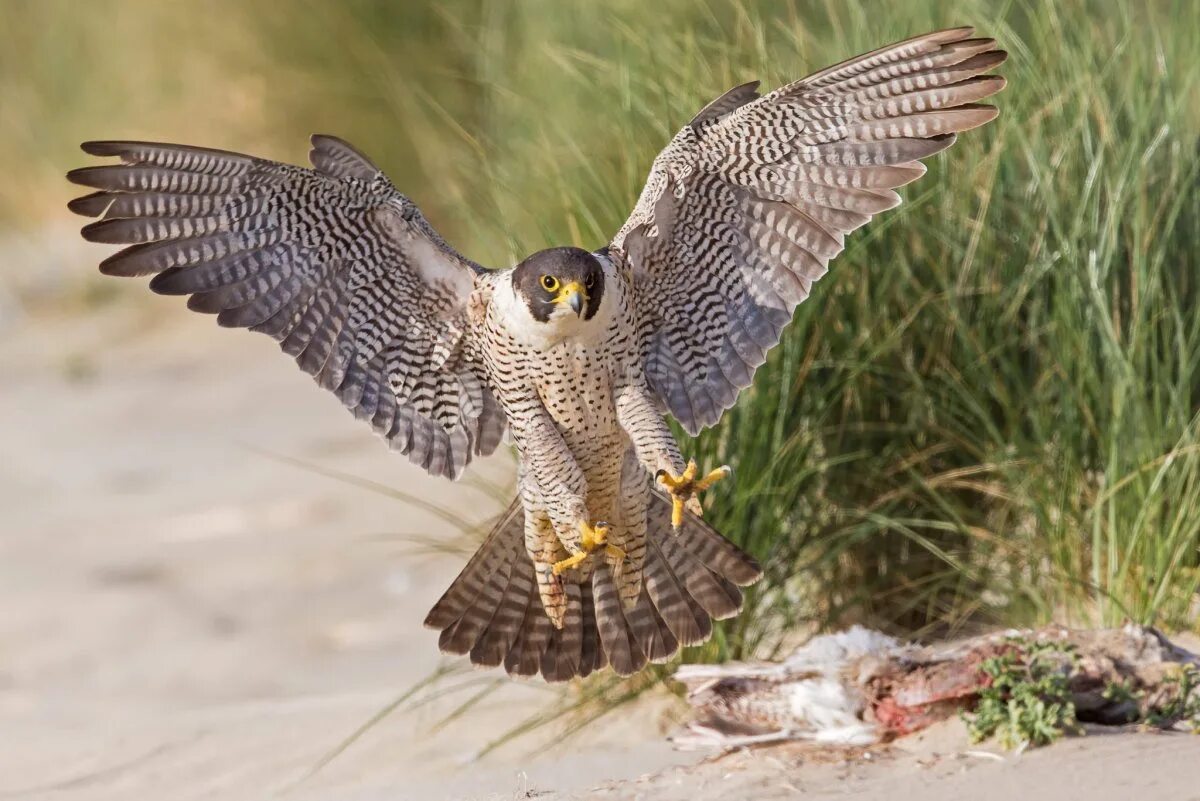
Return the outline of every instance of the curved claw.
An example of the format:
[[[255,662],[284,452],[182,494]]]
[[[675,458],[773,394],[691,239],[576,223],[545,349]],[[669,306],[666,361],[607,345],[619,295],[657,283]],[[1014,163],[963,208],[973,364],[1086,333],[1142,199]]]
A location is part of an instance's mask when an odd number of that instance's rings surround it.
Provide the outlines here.
[[[582,520],[580,524],[581,536],[581,550],[567,558],[553,564],[551,569],[554,576],[558,576],[567,570],[579,565],[593,552],[602,546],[606,547],[606,552],[611,556],[613,551],[620,551],[614,546],[606,546],[609,531],[608,523],[599,521],[594,526]],[[623,559],[624,554],[622,550],[621,554]]]
[[[677,477],[664,470],[657,471],[656,478],[667,489],[672,501],[672,528],[677,531],[682,525],[685,507],[689,506],[698,507],[698,502],[694,499],[697,493],[707,489],[717,482],[731,474],[731,468],[725,465],[711,471],[701,478],[696,479],[697,465],[694,460],[689,460],[683,472]],[[693,512],[698,513],[694,507]]]

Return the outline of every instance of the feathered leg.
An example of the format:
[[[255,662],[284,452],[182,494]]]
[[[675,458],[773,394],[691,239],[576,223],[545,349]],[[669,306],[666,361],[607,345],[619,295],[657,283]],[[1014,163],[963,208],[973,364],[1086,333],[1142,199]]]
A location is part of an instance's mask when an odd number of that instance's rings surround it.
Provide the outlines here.
[[[618,391],[616,401],[618,421],[629,437],[639,461],[663,486],[672,500],[672,529],[678,532],[683,524],[685,508],[697,516],[703,513],[696,495],[731,473],[729,466],[722,466],[697,479],[697,464],[691,460],[685,464],[678,447],[663,416],[654,405],[644,385],[630,382]]]

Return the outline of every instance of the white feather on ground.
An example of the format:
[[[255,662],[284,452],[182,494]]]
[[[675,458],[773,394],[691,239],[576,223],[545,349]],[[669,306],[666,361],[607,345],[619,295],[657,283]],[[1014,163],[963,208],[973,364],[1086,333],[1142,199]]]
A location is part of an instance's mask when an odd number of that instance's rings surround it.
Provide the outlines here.
[[[718,713],[693,723],[686,732],[672,739],[681,748],[715,746],[745,745],[776,740],[804,739],[833,744],[864,745],[879,740],[875,725],[862,719],[868,700],[857,686],[858,669],[887,658],[902,646],[896,639],[857,625],[843,632],[814,637],[780,664],[683,665],[674,677],[687,685],[689,701]]]

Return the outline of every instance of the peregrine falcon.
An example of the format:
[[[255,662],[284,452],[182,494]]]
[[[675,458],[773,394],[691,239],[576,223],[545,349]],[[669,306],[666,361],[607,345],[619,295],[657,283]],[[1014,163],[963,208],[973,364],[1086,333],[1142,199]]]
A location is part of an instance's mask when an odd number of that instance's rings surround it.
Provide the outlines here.
[[[1004,78],[986,74],[1007,56],[990,40],[959,27],[904,40],[760,95],[757,81],[737,86],[704,107],[657,156],[633,212],[609,244],[595,251],[563,246],[535,253],[511,269],[489,270],[457,253],[366,156],[334,136],[313,136],[310,169],[219,150],[132,141],[92,141],[82,150],[121,162],[76,169],[67,178],[98,191],[70,202],[73,212],[99,218],[81,231],[88,241],[129,245],[99,265],[107,276],[149,276],[153,292],[189,296],[188,308],[216,315],[218,324],[267,333],[312,377],[411,461],[433,474],[457,479],[473,458],[493,452],[507,432],[519,457],[518,496],[424,622],[440,632],[439,647],[483,665],[557,682],[604,668],[625,676],[710,637],[713,621],[737,614],[745,587],[761,576],[759,564],[703,521],[697,495],[729,472],[726,466],[703,472],[683,457],[663,415],[669,413],[693,436],[731,408],[849,233],[901,201],[895,190],[925,173],[921,160],[951,146],[957,133],[993,120],[997,109],[977,102],[1003,89]]]

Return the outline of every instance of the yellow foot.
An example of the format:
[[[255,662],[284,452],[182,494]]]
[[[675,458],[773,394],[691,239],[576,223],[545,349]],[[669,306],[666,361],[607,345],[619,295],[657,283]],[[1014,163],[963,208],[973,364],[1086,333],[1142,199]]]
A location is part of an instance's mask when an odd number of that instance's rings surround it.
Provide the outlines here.
[[[580,526],[582,535],[581,540],[581,544],[585,551],[589,553],[601,545],[606,543],[609,530],[607,523],[601,522],[597,522],[594,527],[590,525],[585,521],[581,521]]]
[[[555,563],[552,567],[552,572],[557,577],[567,570],[577,566],[584,561],[589,554],[587,551],[581,551],[566,559]]]
[[[682,474],[675,476],[664,470],[660,470],[657,476],[658,481],[664,485],[672,499],[672,527],[677,531],[682,525],[685,506],[698,515],[700,508],[695,496],[699,492],[705,490],[717,482],[731,474],[731,469],[726,465],[711,471],[701,478],[696,479],[697,467],[695,460],[690,460]]]
[[[555,576],[559,576],[565,571],[579,565],[594,551],[602,546],[606,546],[606,551],[611,557],[614,551],[619,551],[623,560],[625,553],[615,546],[606,545],[609,528],[606,523],[598,522],[593,526],[584,521],[580,523],[581,535],[581,550],[564,560],[559,561],[552,566],[552,571]]]

